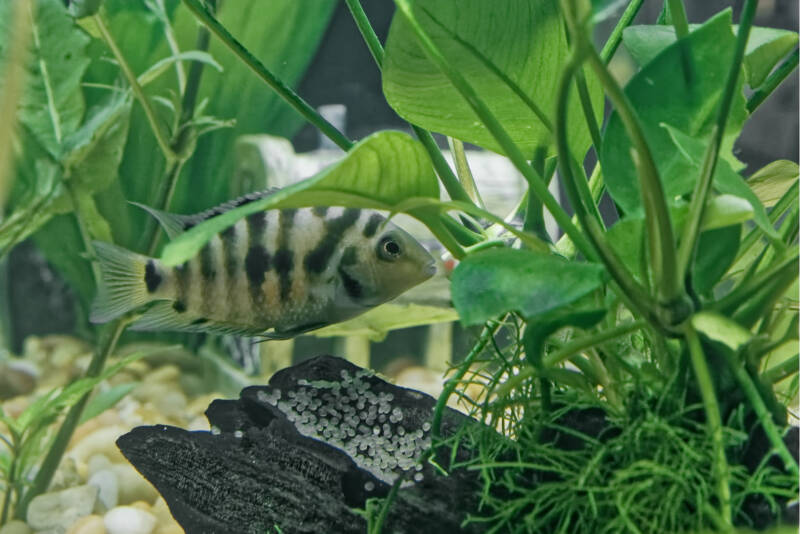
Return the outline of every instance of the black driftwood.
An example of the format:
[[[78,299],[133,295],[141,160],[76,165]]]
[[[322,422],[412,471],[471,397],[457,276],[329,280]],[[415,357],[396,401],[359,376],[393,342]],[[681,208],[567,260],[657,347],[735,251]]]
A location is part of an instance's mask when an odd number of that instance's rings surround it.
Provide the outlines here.
[[[390,509],[383,532],[420,533],[481,532],[479,524],[462,525],[468,513],[477,510],[480,483],[475,473],[454,467],[446,477],[427,462],[420,465],[414,461],[430,444],[430,425],[435,399],[419,392],[394,386],[340,358],[321,356],[276,373],[268,385],[244,388],[238,400],[216,400],[206,410],[213,432],[193,432],[162,425],[135,428],[116,442],[126,457],[163,495],[172,513],[187,533],[366,533],[367,521],[352,509],[365,509],[367,498],[387,496],[395,480],[401,487]],[[443,435],[449,435],[465,424],[476,424],[474,420],[447,408],[442,424]],[[442,446],[435,459],[438,465],[450,470],[450,450]],[[462,449],[455,454],[458,461],[471,453]]]

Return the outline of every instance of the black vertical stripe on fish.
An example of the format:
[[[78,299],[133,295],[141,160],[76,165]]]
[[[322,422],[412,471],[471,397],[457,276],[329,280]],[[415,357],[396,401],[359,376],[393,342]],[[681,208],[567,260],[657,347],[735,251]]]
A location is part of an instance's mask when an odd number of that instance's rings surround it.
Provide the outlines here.
[[[363,293],[363,289],[360,283],[354,278],[347,273],[342,264],[340,264],[337,270],[343,284],[346,293],[353,299],[357,299],[361,297]]]
[[[172,308],[179,313],[183,313],[187,308],[186,304],[188,300],[191,278],[189,261],[173,268],[176,290],[176,294],[175,301]]]
[[[237,264],[236,248],[237,238],[235,223],[219,233],[222,244],[222,251],[223,261],[228,281],[233,280],[236,274]]]
[[[326,221],[325,228],[325,233],[319,243],[305,257],[304,264],[307,271],[314,274],[319,274],[324,272],[339,243],[347,230],[354,225],[360,215],[360,210],[352,208],[344,209],[343,214],[339,217]]]
[[[267,213],[263,211],[246,216],[246,221],[248,232],[248,249],[245,259],[244,265],[249,285],[250,294],[254,303],[260,303],[263,298],[262,284],[265,278],[265,273],[269,266],[269,256],[263,245],[267,221]]]
[[[156,291],[162,281],[162,277],[157,270],[153,260],[149,260],[146,265],[144,279],[148,293],[152,293]]]
[[[358,262],[357,250],[356,247],[352,246],[348,246],[344,251],[341,258],[340,263],[343,265],[352,265]]]
[[[212,241],[208,241],[200,252],[200,263],[201,273],[205,284],[213,281],[217,273],[214,264],[213,250],[211,245]]]
[[[386,219],[382,215],[375,213],[370,216],[364,228],[363,233],[364,237],[369,238],[375,235],[379,226]]]
[[[292,271],[294,267],[294,255],[289,243],[289,239],[294,220],[297,209],[285,209],[280,211],[279,220],[277,249],[274,255],[273,261],[274,267],[278,277],[279,287],[279,293],[281,301],[288,300],[291,288],[292,278]]]
[[[328,209],[328,207],[323,206],[321,207],[313,207],[312,209],[312,213],[318,217],[323,218],[327,215]]]

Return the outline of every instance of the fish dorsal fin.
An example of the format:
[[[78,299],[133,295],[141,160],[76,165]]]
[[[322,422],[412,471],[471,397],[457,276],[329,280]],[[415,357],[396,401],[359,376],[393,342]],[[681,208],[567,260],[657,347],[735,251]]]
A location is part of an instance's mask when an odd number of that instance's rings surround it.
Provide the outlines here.
[[[166,233],[169,239],[173,239],[186,230],[189,220],[192,216],[174,214],[152,208],[143,204],[135,202],[130,203],[144,210],[156,219]]]
[[[178,235],[202,222],[254,201],[264,198],[278,191],[280,188],[270,188],[263,191],[249,193],[199,213],[190,215],[184,215],[174,214],[152,208],[143,204],[135,202],[131,203],[145,210],[157,220],[167,234],[170,239],[174,239]]]

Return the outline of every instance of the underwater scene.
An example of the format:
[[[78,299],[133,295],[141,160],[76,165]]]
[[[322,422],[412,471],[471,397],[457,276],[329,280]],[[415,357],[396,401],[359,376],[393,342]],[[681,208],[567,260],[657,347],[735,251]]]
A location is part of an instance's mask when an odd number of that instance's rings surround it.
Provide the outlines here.
[[[798,4],[788,0],[0,0],[0,534],[102,534],[795,533],[800,525],[799,327]]]

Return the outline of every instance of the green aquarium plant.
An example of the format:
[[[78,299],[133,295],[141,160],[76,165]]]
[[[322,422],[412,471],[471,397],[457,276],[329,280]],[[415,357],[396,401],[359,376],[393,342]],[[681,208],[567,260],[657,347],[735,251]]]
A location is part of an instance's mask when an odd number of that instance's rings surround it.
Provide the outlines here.
[[[396,10],[386,43],[380,43],[358,0],[345,1],[381,73],[386,102],[410,124],[415,136],[384,130],[357,141],[348,139],[290,89],[304,62],[292,55],[292,73],[273,69],[284,62],[248,44],[242,17],[215,12],[215,1],[146,2],[147,11],[115,3],[71,3],[72,15],[56,0],[40,0],[28,19],[8,1],[0,3],[0,34],[4,124],[17,124],[14,137],[0,131],[0,155],[16,150],[15,164],[0,167],[0,178],[17,176],[0,226],[4,251],[38,228],[35,240],[88,302],[93,290],[91,240],[110,241],[159,257],[164,265],[180,265],[237,219],[264,209],[335,205],[407,213],[425,224],[458,263],[450,278],[453,304],[463,325],[482,328],[471,350],[455,363],[433,415],[433,447],[455,446],[451,439],[472,439],[480,453],[466,463],[484,480],[481,508],[467,518],[493,532],[639,532],[722,531],[777,523],[786,502],[798,497],[798,463],[786,437],[798,389],[798,163],[778,160],[747,176],[732,147],[748,120],[759,121],[758,108],[798,66],[797,33],[753,26],[758,0],[746,0],[736,25],[729,9],[690,25],[681,0],[667,0],[655,24],[631,26],[643,0],[395,0]],[[222,199],[228,158],[195,149],[205,140],[230,141],[240,130],[224,121],[243,110],[217,102],[236,90],[221,77],[204,106],[198,103],[200,71],[215,68],[224,54],[226,68],[247,67],[247,83],[264,82],[264,99],[281,100],[346,152],[340,161],[312,177],[199,224],[162,246],[157,229],[120,207],[123,198],[163,207],[201,209]],[[515,214],[487,212],[468,169],[465,141],[507,157],[528,183]],[[89,397],[72,398],[31,481],[10,469],[5,501],[21,516],[31,497],[45,490]],[[452,395],[460,395],[487,430],[444,440],[438,436],[443,410]],[[86,378],[100,377],[128,321],[125,317],[91,333],[97,348]],[[608,66],[622,44],[636,63],[634,75],[623,85]],[[110,63],[45,44],[47,39],[73,41],[73,51],[100,45],[115,58]],[[135,26],[146,21],[158,32],[147,47],[128,50]],[[620,14],[610,37],[599,50],[592,40],[594,24]],[[185,188],[208,187],[209,205],[175,204]],[[392,495],[367,509],[372,531],[380,532]],[[176,35],[193,19],[202,25],[195,48],[186,47]],[[448,136],[457,164],[451,170],[430,131]],[[570,211],[556,200],[548,187],[556,172],[566,192]],[[550,213],[564,235],[553,243],[544,230],[544,213]],[[288,135],[295,116],[272,112],[278,131]],[[53,245],[72,230],[72,254],[58,256]],[[106,90],[87,114],[82,92]],[[29,35],[37,68],[21,69]],[[602,217],[598,204],[606,194],[619,217]],[[297,32],[306,45],[318,39],[321,25]],[[4,461],[13,465],[19,439],[12,435]],[[155,89],[174,70],[173,91]],[[48,228],[57,212],[64,223]],[[278,13],[263,16],[280,26]],[[522,227],[507,222],[521,214]]]

